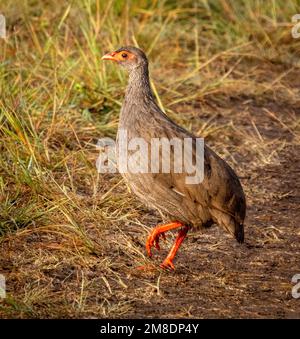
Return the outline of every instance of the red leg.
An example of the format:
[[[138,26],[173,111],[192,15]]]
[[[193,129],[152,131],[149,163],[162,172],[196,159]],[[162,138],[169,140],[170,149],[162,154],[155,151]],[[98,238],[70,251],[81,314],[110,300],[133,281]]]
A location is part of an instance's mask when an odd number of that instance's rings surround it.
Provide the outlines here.
[[[171,249],[168,255],[164,261],[161,265],[162,268],[168,268],[175,269],[173,262],[173,260],[181,244],[185,238],[190,227],[186,226],[184,228],[180,230],[174,244]]]
[[[146,249],[148,253],[149,257],[153,256],[152,255],[151,248],[154,244],[157,249],[160,249],[159,244],[159,237],[162,236],[165,240],[165,236],[164,232],[177,228],[181,227],[184,225],[180,222],[176,221],[168,224],[162,225],[155,227],[147,239],[146,245]]]

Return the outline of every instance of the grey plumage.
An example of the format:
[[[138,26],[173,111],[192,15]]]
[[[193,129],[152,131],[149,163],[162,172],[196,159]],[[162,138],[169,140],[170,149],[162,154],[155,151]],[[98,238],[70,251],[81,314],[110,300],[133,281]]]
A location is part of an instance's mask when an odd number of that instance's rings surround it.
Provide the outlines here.
[[[192,227],[208,227],[214,223],[220,226],[236,238],[239,243],[244,241],[244,223],[246,208],[245,196],[238,177],[230,166],[205,144],[204,157],[204,180],[199,184],[186,184],[185,179],[187,173],[174,173],[171,166],[171,173],[122,173],[123,177],[131,189],[139,198],[144,203],[159,210],[171,220],[177,220]],[[134,56],[129,60],[120,60],[119,63],[129,71],[129,80],[120,116],[119,130],[126,130],[128,134],[128,139],[135,138],[143,138],[150,145],[152,138],[160,138],[165,137],[169,139],[176,137],[180,139],[191,137],[195,141],[195,136],[173,122],[158,106],[152,93],[149,79],[147,58],[141,50],[133,47],[123,47],[115,52],[127,51]]]

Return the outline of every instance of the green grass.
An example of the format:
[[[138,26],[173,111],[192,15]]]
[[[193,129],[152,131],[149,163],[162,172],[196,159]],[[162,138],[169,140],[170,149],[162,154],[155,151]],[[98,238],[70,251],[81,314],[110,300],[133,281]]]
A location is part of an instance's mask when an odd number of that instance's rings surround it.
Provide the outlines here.
[[[231,97],[243,96],[264,103],[271,98],[282,104],[294,101],[300,90],[287,85],[284,81],[289,72],[299,72],[299,55],[300,39],[291,39],[291,17],[299,11],[300,2],[278,0],[204,1],[87,0],[56,3],[26,0],[19,2],[9,0],[1,2],[1,11],[7,19],[7,38],[0,40],[0,245],[14,240],[22,249],[22,238],[29,235],[40,237],[49,247],[61,252],[54,261],[58,267],[60,257],[72,264],[79,263],[83,272],[103,250],[102,233],[113,228],[116,233],[120,224],[141,224],[145,232],[152,216],[140,221],[143,210],[139,203],[130,196],[119,176],[99,175],[94,164],[97,157],[96,143],[98,138],[105,136],[115,137],[117,128],[118,116],[126,83],[126,74],[114,65],[101,62],[101,55],[127,44],[141,46],[150,58],[153,84],[159,101],[166,112],[179,123],[206,137],[216,145],[218,151],[234,162],[230,151],[218,144],[219,132],[228,142],[237,129],[232,124],[215,122],[213,113],[205,121],[199,114],[199,106],[209,102],[222,105]],[[31,260],[37,264],[35,281],[24,285],[21,289],[12,291],[6,306],[0,309],[3,317],[14,316],[88,315],[92,312],[85,304],[85,290],[94,280],[85,283],[84,274],[77,278],[82,289],[74,289],[74,302],[67,314],[62,292],[51,301],[50,287],[38,275],[39,270],[45,270],[50,264],[46,260],[47,247],[44,254],[34,247]],[[271,145],[260,138],[259,133],[248,135],[246,131],[240,130],[244,140],[237,148],[251,146],[249,152],[266,162],[274,161],[270,154]],[[106,298],[95,295],[95,312],[102,316],[122,316],[131,306],[125,302],[112,303]],[[124,233],[124,244],[117,249],[133,260],[145,262],[144,256]],[[105,276],[113,276],[116,265],[109,255],[103,260],[103,284],[109,289]],[[300,124],[296,117],[288,126],[295,134]],[[264,65],[283,66],[279,72],[265,71]],[[120,276],[115,276],[116,284],[122,285]],[[40,307],[44,311],[40,313],[31,311]]]

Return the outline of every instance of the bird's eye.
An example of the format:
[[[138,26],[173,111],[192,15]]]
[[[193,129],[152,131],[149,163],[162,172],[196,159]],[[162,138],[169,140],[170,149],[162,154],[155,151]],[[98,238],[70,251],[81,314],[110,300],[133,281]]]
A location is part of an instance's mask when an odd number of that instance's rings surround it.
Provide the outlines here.
[[[127,58],[128,54],[126,53],[122,53],[122,57],[125,58]]]

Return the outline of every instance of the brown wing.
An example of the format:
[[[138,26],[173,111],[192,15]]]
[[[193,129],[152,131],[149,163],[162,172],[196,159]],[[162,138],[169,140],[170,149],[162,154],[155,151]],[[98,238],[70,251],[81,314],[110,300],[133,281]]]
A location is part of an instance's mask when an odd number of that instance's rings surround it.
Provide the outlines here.
[[[153,206],[174,217],[193,224],[204,224],[211,220],[221,225],[237,237],[237,232],[241,232],[243,222],[245,215],[245,199],[243,191],[237,176],[227,163],[214,153],[212,150],[205,146],[204,157],[204,178],[202,182],[198,184],[187,184],[186,179],[188,173],[175,173],[171,167],[171,173],[152,173],[133,175],[128,178],[128,183],[141,200],[151,206]],[[151,103],[151,107],[146,108],[154,111],[153,115],[148,115],[147,119],[131,119],[129,115],[125,125],[133,124],[130,129],[132,134],[129,137],[139,136],[142,129],[143,138],[150,144],[153,138],[166,138],[170,140],[173,138],[185,139],[183,138],[193,138],[192,159],[196,157],[195,137],[190,133],[181,127],[177,125]],[[171,152],[171,163],[175,161],[174,154]]]
[[[171,166],[171,173],[167,174],[161,173],[152,176],[151,185],[154,191],[158,192],[157,198],[162,197],[166,200],[174,201],[174,205],[180,203],[186,214],[194,219],[201,219],[202,223],[209,219],[209,213],[214,221],[222,223],[230,223],[230,219],[226,215],[232,217],[237,223],[242,224],[245,217],[245,200],[244,193],[238,178],[235,173],[228,164],[209,148],[205,145],[204,154],[204,178],[202,182],[198,184],[186,184],[187,173],[174,173]],[[151,125],[152,129],[148,135],[160,137],[164,136],[169,139],[176,137],[181,139],[186,138],[193,138],[192,158],[194,162],[196,156],[195,137],[190,133],[174,123],[168,118],[168,124],[164,123],[166,116],[157,117],[157,115]],[[171,161],[174,161],[174,154],[171,154]]]

